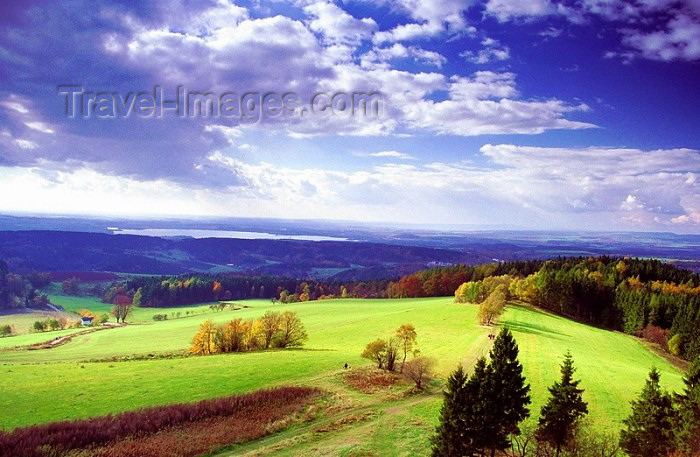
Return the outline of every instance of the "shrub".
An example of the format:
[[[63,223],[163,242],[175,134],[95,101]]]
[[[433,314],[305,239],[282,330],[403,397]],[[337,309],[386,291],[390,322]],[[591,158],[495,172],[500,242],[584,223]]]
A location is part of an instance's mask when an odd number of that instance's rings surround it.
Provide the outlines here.
[[[668,341],[668,348],[671,353],[676,356],[682,356],[682,344],[683,346],[682,336],[679,334],[674,334]]]
[[[553,457],[557,455],[561,457],[620,457],[619,437],[613,433],[602,433],[590,428],[582,427],[575,430],[567,447],[560,450],[559,454],[549,443],[536,441],[534,430],[526,429],[519,435],[512,436],[512,449],[509,456],[516,457]]]
[[[156,314],[154,315],[153,316],[153,320],[156,321],[162,321],[167,320],[167,314]]]
[[[399,352],[399,340],[394,337],[388,339],[386,349],[385,368],[389,371],[395,371],[395,366],[396,362]]]
[[[667,349],[667,344],[668,330],[662,328],[651,324],[648,324],[641,332],[641,337],[653,343],[657,344],[663,348],[663,349]]]
[[[9,324],[4,325],[0,326],[0,336],[2,336],[2,337],[11,335],[13,333],[12,328]]]
[[[46,329],[46,323],[43,321],[35,321],[33,325],[33,329],[38,332],[44,332]]]
[[[280,331],[281,323],[281,315],[279,312],[267,311],[259,320],[261,328],[261,332],[264,343],[264,347],[265,349],[269,348]]]
[[[58,319],[52,318],[51,318],[46,321],[46,328],[47,326],[49,330],[57,330],[61,328],[61,325]]]
[[[250,330],[249,329],[252,324],[239,318],[228,323],[217,327],[214,337],[214,342],[219,352],[241,352],[248,349],[246,338]]]

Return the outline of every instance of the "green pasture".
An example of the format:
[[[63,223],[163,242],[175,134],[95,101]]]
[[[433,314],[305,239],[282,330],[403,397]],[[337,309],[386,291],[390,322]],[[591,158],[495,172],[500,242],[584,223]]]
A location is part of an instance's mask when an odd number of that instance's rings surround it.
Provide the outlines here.
[[[476,306],[455,304],[448,298],[388,300],[332,300],[283,305],[260,300],[244,301],[251,308],[210,312],[207,305],[182,309],[202,310],[201,314],[158,322],[151,321],[152,314],[174,311],[142,308],[135,312],[132,325],[79,336],[66,345],[43,351],[0,351],[0,426],[5,429],[30,424],[118,412],[145,406],[189,401],[237,393],[280,384],[320,385],[338,389],[377,413],[374,419],[329,436],[325,444],[315,441],[285,446],[282,455],[308,452],[314,446],[329,446],[331,454],[374,452],[391,455],[391,440],[408,440],[411,454],[425,454],[429,432],[435,425],[441,400],[438,385],[431,394],[386,403],[339,386],[338,376],[346,362],[352,367],[369,364],[359,356],[367,341],[388,337],[403,323],[411,323],[416,327],[421,354],[437,359],[437,375],[443,380],[460,362],[469,370],[477,358],[488,353],[490,342],[487,335],[498,330],[476,325]],[[662,373],[662,384],[671,389],[680,389],[682,375],[676,368],[632,337],[584,325],[525,306],[510,305],[500,321],[511,328],[519,344],[526,376],[532,385],[533,400],[532,411],[536,417],[547,393],[546,389],[558,376],[559,364],[565,351],[571,350],[590,410],[589,421],[596,429],[616,431],[629,411],[629,402],[641,388],[649,369],[655,365]],[[269,309],[297,311],[310,335],[304,349],[125,362],[84,362],[116,355],[155,354],[186,349],[201,322],[208,318],[220,323],[239,317],[256,318]],[[62,304],[67,310],[87,308],[100,312],[104,305],[95,300],[66,298]],[[341,443],[347,433],[348,449],[332,448],[333,439]],[[282,439],[275,435],[268,440]]]

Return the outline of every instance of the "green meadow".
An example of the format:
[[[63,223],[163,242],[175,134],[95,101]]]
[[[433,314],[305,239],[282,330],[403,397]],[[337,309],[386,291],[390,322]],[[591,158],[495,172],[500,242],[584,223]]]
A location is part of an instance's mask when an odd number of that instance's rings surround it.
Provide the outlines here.
[[[291,384],[320,386],[334,393],[350,405],[348,413],[365,415],[356,425],[343,427],[319,437],[301,425],[230,451],[237,453],[267,448],[270,454],[288,455],[322,449],[334,455],[374,452],[383,455],[419,455],[428,452],[428,438],[436,422],[441,401],[440,384],[460,362],[469,370],[479,357],[487,354],[491,343],[487,335],[498,330],[477,325],[475,305],[454,304],[450,298],[383,300],[331,300],[282,305],[260,300],[240,302],[250,307],[238,310],[210,311],[207,304],[195,307],[172,309],[137,309],[130,325],[79,336],[67,344],[48,350],[0,350],[0,427],[5,429],[37,423],[113,413],[153,405],[190,401],[250,391],[276,385]],[[629,411],[629,402],[642,387],[649,369],[654,365],[661,371],[664,387],[680,391],[682,373],[633,337],[584,325],[528,307],[510,304],[500,322],[512,330],[520,346],[520,358],[532,390],[534,422],[547,395],[547,387],[557,379],[560,361],[567,350],[572,352],[590,410],[588,422],[598,430],[617,431]],[[207,318],[221,323],[236,318],[256,318],[269,309],[297,311],[310,336],[303,349],[122,362],[87,362],[105,357],[156,354],[186,350],[200,323]],[[346,387],[340,379],[345,362],[354,368],[370,364],[359,356],[368,341],[388,337],[403,323],[412,323],[417,330],[420,353],[436,359],[437,380],[426,394],[395,398],[365,394]],[[86,308],[104,313],[106,306],[95,300],[51,297],[68,310]],[[194,311],[194,315],[154,323],[152,314]],[[390,444],[398,440],[405,444],[400,451]]]

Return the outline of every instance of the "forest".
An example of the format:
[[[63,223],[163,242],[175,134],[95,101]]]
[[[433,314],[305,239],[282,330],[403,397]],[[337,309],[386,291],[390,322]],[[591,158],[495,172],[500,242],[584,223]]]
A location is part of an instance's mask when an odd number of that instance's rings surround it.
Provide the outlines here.
[[[565,316],[599,326],[641,336],[660,345],[673,354],[691,360],[700,355],[700,275],[651,259],[603,257],[562,258],[543,262],[519,262],[432,269],[406,276],[388,285],[389,297],[420,297],[453,293],[463,284],[460,292],[466,296],[457,296],[457,301],[481,303],[499,284],[506,283],[511,299],[517,299]]]

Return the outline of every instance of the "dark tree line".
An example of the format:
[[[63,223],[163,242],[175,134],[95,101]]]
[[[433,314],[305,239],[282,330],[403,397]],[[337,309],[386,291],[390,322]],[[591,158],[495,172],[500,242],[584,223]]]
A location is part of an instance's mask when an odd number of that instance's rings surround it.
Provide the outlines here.
[[[150,307],[164,307],[186,305],[219,300],[235,300],[259,298],[279,300],[285,302],[293,302],[332,298],[385,298],[388,281],[379,281],[361,282],[349,284],[331,283],[313,280],[302,280],[271,276],[258,276],[223,274],[214,275],[204,274],[191,274],[174,277],[170,276],[152,277],[135,277],[123,283],[116,283],[103,294],[103,301],[112,303],[115,296],[123,293],[133,297],[140,290],[139,305]]]
[[[10,272],[6,263],[0,258],[0,309],[12,309],[33,308],[44,309],[50,302],[47,296],[38,292],[36,288],[44,285],[44,276],[35,272],[24,276]]]

